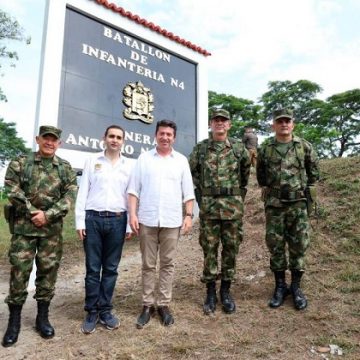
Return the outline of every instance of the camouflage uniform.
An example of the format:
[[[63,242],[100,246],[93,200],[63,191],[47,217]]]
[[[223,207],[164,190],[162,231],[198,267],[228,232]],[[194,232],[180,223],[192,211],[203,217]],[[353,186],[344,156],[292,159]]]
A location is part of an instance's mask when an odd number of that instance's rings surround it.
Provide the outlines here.
[[[24,170],[27,157],[25,156],[11,162],[8,167],[5,178],[5,185],[10,202],[16,206],[16,219],[9,254],[9,259],[11,264],[10,289],[9,294],[5,301],[9,304],[21,305],[25,302],[27,295],[27,287],[34,259],[36,257],[37,272],[36,281],[36,292],[34,296],[35,300],[49,302],[54,294],[56,277],[62,254],[62,236],[63,218],[69,210],[75,198],[77,189],[76,176],[69,163],[55,155],[52,159],[43,159],[39,153],[34,153],[34,160],[31,170],[31,178],[24,183]],[[36,210],[44,210],[48,223],[41,227],[36,227],[31,221],[31,216],[30,212]],[[66,183],[60,179],[59,166],[62,166]]]
[[[250,161],[248,152],[239,140],[235,146],[234,141],[228,139],[224,142],[218,142],[208,139],[197,144],[190,155],[190,166],[194,184],[201,193],[200,216],[200,244],[204,253],[204,265],[202,281],[206,283],[214,281],[218,278],[218,248],[221,240],[222,248],[221,279],[229,281],[233,281],[236,269],[236,257],[243,237],[242,226],[242,220],[244,208],[241,192],[246,191],[250,170]],[[207,147],[206,155],[203,162],[200,159],[203,146]],[[235,154],[235,147],[241,150],[239,159]]]
[[[285,144],[278,143],[274,137],[265,141],[258,152],[257,173],[257,179],[260,186],[264,187],[263,194],[266,216],[266,243],[271,255],[270,267],[273,272],[286,270],[288,266],[285,251],[286,242],[289,248],[289,269],[304,271],[304,259],[306,250],[309,245],[309,225],[306,200],[304,192],[306,187],[313,187],[319,176],[318,163],[318,158],[311,144],[303,139],[293,136],[292,142]]]

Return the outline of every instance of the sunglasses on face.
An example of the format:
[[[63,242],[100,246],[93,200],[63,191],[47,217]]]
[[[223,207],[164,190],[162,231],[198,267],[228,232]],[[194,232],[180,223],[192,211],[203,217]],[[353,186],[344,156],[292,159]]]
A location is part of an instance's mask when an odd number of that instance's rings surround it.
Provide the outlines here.
[[[276,122],[276,124],[289,124],[292,120],[288,118],[280,118],[282,119],[277,119]]]

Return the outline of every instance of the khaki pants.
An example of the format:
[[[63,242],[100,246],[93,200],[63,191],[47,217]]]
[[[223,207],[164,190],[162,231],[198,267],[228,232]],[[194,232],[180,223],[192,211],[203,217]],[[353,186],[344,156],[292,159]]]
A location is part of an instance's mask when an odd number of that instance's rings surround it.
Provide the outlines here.
[[[140,237],[140,246],[142,257],[142,301],[144,306],[155,305],[155,295],[156,273],[157,255],[159,251],[160,266],[159,267],[159,295],[157,301],[157,305],[162,306],[169,305],[172,297],[172,286],[174,271],[176,249],[180,233],[180,227],[174,228],[170,228],[150,227],[140,224],[139,239]]]

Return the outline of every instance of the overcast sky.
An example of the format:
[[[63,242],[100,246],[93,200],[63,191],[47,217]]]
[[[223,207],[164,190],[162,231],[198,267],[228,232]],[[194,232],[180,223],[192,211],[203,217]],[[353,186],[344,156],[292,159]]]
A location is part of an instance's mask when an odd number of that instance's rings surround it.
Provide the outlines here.
[[[233,95],[255,101],[267,90],[267,82],[277,80],[287,80],[294,81],[305,79],[316,82],[324,89],[321,99],[333,94],[360,87],[360,29],[358,24],[360,16],[360,0],[224,0],[220,2],[213,0],[126,0],[111,0],[116,4],[198,45],[212,53],[208,60],[209,70],[208,74],[209,90]],[[0,103],[0,116],[6,120],[16,122],[18,132],[30,145],[32,141],[38,80],[39,65],[45,0],[0,0],[0,8],[15,17],[33,40],[29,46],[11,43],[11,48],[18,50],[20,58],[15,68],[3,67],[4,76],[0,78],[2,88],[8,98],[8,103]]]

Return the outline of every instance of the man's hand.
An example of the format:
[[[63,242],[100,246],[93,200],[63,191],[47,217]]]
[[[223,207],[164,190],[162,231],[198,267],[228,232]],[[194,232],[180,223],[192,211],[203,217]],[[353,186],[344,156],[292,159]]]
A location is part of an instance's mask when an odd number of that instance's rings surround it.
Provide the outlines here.
[[[130,215],[130,226],[133,232],[137,235],[138,235],[139,231],[139,224],[137,215]]]
[[[81,229],[77,230],[77,232],[79,239],[83,241],[86,237],[86,230],[84,229]]]
[[[31,211],[31,220],[34,225],[39,228],[47,224],[47,220],[44,211],[41,210]]]
[[[181,229],[182,233],[185,234],[186,234],[191,231],[192,227],[192,218],[189,216],[185,216]]]
[[[132,236],[133,238],[134,233],[132,232],[127,232],[125,235],[125,239],[126,241],[131,240]]]

